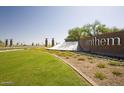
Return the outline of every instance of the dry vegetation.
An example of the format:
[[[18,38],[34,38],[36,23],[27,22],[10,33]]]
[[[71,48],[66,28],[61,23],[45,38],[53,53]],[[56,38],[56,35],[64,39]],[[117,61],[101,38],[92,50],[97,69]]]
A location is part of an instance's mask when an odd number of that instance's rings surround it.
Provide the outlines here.
[[[113,75],[117,76],[121,76],[123,74],[121,72],[117,71],[113,71],[113,73],[112,71]]]
[[[81,57],[77,59],[80,61],[85,61],[85,58]]]
[[[65,60],[66,60],[83,73],[90,78],[99,85],[124,85],[124,62],[121,62],[113,60],[106,58],[100,58],[96,56],[93,56],[88,54],[78,53],[63,51],[49,51],[49,52],[57,55]]]
[[[98,66],[97,67],[101,68],[105,68],[106,67],[104,63],[100,63],[96,65]]]
[[[101,80],[106,79],[106,77],[103,73],[99,72],[96,72],[95,74],[95,78],[97,78]]]

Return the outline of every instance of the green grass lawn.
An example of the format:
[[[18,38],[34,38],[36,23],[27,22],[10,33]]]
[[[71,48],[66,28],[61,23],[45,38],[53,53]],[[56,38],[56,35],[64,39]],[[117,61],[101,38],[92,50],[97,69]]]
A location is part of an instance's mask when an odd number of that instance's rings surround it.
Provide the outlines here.
[[[54,85],[54,86],[58,85],[62,86],[63,85],[88,85],[88,83],[84,80],[83,80],[79,77],[75,71],[74,71],[68,66],[61,61],[61,60],[54,57],[48,54],[43,51],[35,49],[36,50],[32,49],[28,50],[25,50],[13,52],[8,52],[0,53],[0,85],[19,86],[17,85],[22,86],[40,86],[45,85],[43,86],[50,85]]]

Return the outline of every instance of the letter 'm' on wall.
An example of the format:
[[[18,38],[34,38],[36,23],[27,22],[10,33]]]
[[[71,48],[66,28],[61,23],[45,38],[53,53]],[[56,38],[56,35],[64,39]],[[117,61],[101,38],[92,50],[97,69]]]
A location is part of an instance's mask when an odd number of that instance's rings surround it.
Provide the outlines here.
[[[120,38],[119,37],[116,37],[112,38],[107,38],[107,45],[120,45]]]

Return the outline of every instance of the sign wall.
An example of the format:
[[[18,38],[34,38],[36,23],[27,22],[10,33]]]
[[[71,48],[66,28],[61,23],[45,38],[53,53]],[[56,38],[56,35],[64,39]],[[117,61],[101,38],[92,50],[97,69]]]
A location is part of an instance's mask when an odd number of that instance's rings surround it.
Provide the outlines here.
[[[105,55],[116,57],[119,57],[124,58],[124,31],[122,31],[118,32],[108,33],[96,36],[90,37],[81,38],[79,41],[79,44],[82,51],[84,51],[94,53]]]

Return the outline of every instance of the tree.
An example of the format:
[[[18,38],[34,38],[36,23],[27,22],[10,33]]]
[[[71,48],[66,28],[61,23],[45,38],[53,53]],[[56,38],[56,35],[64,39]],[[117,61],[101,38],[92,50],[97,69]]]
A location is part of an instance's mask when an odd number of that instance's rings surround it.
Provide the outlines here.
[[[111,29],[107,27],[105,26],[107,25],[101,24],[97,27],[97,35],[109,32],[111,32]]]
[[[45,41],[45,47],[49,46],[48,45],[48,38],[46,38]]]
[[[53,37],[52,40],[52,48],[55,44],[54,38]]]
[[[3,41],[1,39],[0,41],[0,47],[3,47],[4,45]]]
[[[13,39],[10,39],[10,47],[14,46],[13,45]]]
[[[6,39],[5,42],[5,47],[9,46],[8,45],[8,39]]]
[[[84,25],[81,29],[82,30],[82,34],[81,34],[83,37],[88,36],[92,36],[91,31],[91,25],[89,24]]]
[[[0,41],[0,44],[3,43],[1,39]]]
[[[111,32],[117,32],[123,30],[121,29],[120,29],[114,26],[114,27],[111,28]]]
[[[87,24],[82,26],[83,27],[76,27],[72,29],[69,30],[67,38],[66,37],[65,41],[78,41],[81,37],[92,36],[100,35],[101,34],[111,32],[115,32],[123,30],[124,31],[123,29],[120,29],[116,27],[110,28],[106,27],[106,25],[105,24],[101,24],[99,21],[95,20],[95,22],[91,24]]]
[[[98,29],[98,27],[101,23],[99,21],[95,20],[95,22],[91,25],[92,29],[91,33],[92,32],[93,32],[92,35],[98,35],[98,32],[99,34],[97,27]]]
[[[78,41],[80,39],[82,32],[81,28],[77,27],[76,28],[70,29],[68,34],[69,34],[65,40],[66,41]]]
[[[32,41],[32,46],[34,46],[34,43]]]

